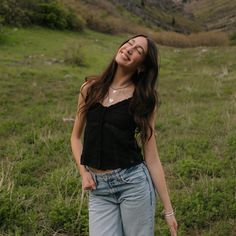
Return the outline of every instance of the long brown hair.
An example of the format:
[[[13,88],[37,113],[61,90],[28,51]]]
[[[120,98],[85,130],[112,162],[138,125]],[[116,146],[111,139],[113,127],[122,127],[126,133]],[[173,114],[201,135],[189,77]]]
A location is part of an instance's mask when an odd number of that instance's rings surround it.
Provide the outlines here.
[[[133,97],[130,104],[129,109],[134,118],[137,125],[137,134],[140,134],[141,140],[144,144],[152,136],[153,132],[150,122],[151,117],[155,108],[159,105],[158,95],[156,89],[159,69],[158,62],[158,53],[157,48],[155,44],[151,39],[144,35],[137,35],[131,38],[132,39],[141,36],[146,38],[148,43],[148,47],[147,52],[145,58],[143,62],[144,68],[142,72],[137,71],[132,75],[131,79],[135,86]],[[90,106],[104,99],[113,80],[117,67],[117,63],[114,56],[112,60],[108,66],[103,72],[100,76],[94,76],[86,77],[85,81],[93,81],[89,87],[87,93],[85,100],[85,104],[82,108],[82,112],[87,112]],[[130,40],[130,39],[121,44],[119,48],[123,45]]]

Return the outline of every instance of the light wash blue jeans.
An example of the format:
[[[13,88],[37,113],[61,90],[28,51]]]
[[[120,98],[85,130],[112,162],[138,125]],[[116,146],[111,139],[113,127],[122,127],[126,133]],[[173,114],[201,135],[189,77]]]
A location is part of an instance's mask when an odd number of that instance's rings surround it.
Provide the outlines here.
[[[125,169],[119,168],[112,171],[113,172],[97,174],[89,170],[93,177],[97,188],[89,191],[89,228],[90,236],[154,236],[154,225],[156,201],[157,195],[151,178],[145,162]]]

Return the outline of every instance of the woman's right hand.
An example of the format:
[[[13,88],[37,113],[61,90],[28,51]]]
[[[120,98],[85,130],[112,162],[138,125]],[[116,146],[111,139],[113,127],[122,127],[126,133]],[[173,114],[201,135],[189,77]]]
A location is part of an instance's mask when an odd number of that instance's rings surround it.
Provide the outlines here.
[[[87,171],[84,174],[83,172],[82,179],[82,186],[83,190],[89,190],[96,189],[96,185],[91,173]]]
[[[177,229],[178,225],[176,219],[174,215],[173,215],[169,217],[165,217],[165,218],[170,230],[171,236],[177,236]]]

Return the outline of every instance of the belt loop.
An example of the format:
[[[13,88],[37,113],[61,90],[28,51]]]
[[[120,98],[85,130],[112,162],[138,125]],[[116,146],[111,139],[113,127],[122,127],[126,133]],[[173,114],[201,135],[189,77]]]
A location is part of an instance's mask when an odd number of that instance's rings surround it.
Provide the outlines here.
[[[96,185],[96,187],[98,183],[96,174],[94,172],[94,177],[93,175],[94,179]]]
[[[119,171],[118,169],[115,173],[117,179],[120,180],[120,176]]]

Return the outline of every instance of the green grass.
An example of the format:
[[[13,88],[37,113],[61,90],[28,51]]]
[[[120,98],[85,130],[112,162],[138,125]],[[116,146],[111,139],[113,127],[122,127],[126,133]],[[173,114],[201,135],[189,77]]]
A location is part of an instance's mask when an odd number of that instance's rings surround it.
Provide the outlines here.
[[[0,89],[0,112],[1,116],[0,133],[0,235],[88,235],[88,222],[87,201],[85,201],[80,219],[78,213],[81,190],[81,181],[70,151],[70,138],[73,122],[63,122],[63,118],[74,118],[76,110],[78,90],[85,76],[99,73],[107,64],[126,35],[111,36],[87,30],[82,33],[49,30],[36,27],[29,29],[21,29],[5,28],[6,38],[0,43]],[[177,49],[160,46],[161,64],[159,91],[162,103],[160,107],[156,123],[157,133],[157,144],[165,171],[172,199],[179,225],[179,235],[234,235],[236,228],[235,222],[236,212],[235,196],[236,136],[236,47]],[[86,66],[74,66],[63,63],[64,50],[78,45],[81,47]],[[168,229],[161,216],[162,205],[158,202],[156,218],[156,235],[168,235]]]

